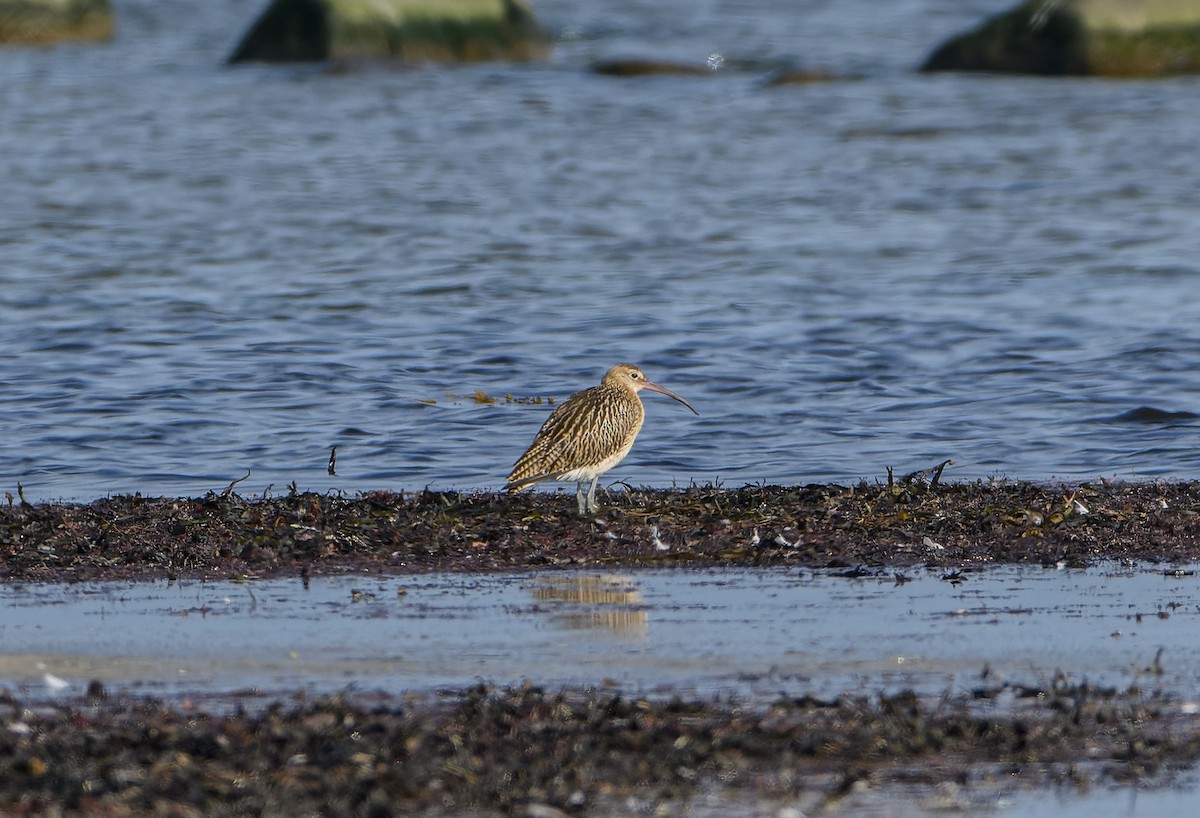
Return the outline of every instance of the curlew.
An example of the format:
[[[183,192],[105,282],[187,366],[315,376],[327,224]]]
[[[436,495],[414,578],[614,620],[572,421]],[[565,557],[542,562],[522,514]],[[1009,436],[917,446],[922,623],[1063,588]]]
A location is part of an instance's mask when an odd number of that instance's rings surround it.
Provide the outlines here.
[[[542,426],[530,447],[513,466],[505,487],[509,491],[519,491],[546,480],[577,483],[578,512],[582,515],[598,510],[594,492],[599,477],[622,461],[629,452],[644,422],[644,408],[638,394],[643,388],[671,397],[698,414],[688,401],[666,388],[649,381],[638,366],[622,363],[609,368],[600,384],[571,395],[566,402],[556,408]],[[590,481],[590,487],[585,496],[583,486]]]

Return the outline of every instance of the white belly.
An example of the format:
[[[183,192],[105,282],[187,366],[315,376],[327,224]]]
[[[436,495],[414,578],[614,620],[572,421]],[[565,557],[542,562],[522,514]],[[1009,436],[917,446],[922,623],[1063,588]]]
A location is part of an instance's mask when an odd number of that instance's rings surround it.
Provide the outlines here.
[[[612,454],[595,463],[582,466],[561,473],[558,479],[564,482],[589,482],[616,466],[627,456],[632,447],[634,441],[632,436],[627,444]]]

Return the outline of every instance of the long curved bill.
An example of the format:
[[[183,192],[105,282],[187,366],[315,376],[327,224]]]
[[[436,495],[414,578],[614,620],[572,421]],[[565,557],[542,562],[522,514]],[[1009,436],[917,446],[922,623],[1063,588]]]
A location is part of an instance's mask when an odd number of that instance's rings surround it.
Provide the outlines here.
[[[681,403],[698,416],[699,414],[689,402],[679,395],[668,389],[647,380],[642,384],[642,388],[665,395]]]

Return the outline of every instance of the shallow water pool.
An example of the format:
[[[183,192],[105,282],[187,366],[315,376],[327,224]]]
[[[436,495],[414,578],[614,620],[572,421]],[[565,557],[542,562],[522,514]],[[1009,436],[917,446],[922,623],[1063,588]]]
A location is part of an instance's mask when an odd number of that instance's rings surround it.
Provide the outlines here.
[[[928,572],[849,579],[808,570],[592,571],[488,575],[364,576],[237,582],[28,584],[0,586],[0,683],[32,691],[79,693],[95,678],[112,688],[166,695],[203,693],[361,690],[424,691],[484,680],[501,684],[530,680],[549,685],[610,685],[638,693],[732,694],[758,700],[784,695],[868,694],[907,688],[933,694],[1001,683],[1046,684],[1056,677],[1120,687],[1136,684],[1193,697],[1200,672],[1200,581],[1193,572],[1111,566],[1086,571],[1004,568],[952,576]]]

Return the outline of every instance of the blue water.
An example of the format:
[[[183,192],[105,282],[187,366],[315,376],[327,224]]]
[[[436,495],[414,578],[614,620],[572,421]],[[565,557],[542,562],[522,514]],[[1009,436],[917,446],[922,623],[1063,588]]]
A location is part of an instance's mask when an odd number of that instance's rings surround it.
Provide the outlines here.
[[[550,409],[503,398],[562,397],[596,382],[609,364],[630,359],[696,405],[701,417],[651,395],[643,437],[610,479],[646,485],[871,480],[953,459],[947,478],[1095,479],[1198,476],[1200,335],[1195,229],[1200,203],[1193,165],[1200,82],[1192,77],[1142,82],[917,74],[914,69],[940,40],[1011,4],[1003,0],[848,0],[788,4],[539,0],[534,7],[557,41],[548,63],[398,70],[222,65],[259,6],[234,0],[114,2],[120,26],[112,45],[0,50],[0,488],[35,499],[88,499],[109,493],[200,494],[247,475],[238,491],[497,488]],[[727,66],[708,77],[604,78],[586,70],[598,58],[646,55],[702,64],[714,54]],[[827,69],[842,80],[773,88],[763,78],[781,64]],[[1129,413],[1143,406],[1186,415],[1155,418]],[[338,446],[337,475],[325,473],[330,446]],[[475,402],[476,389],[501,400]]]

